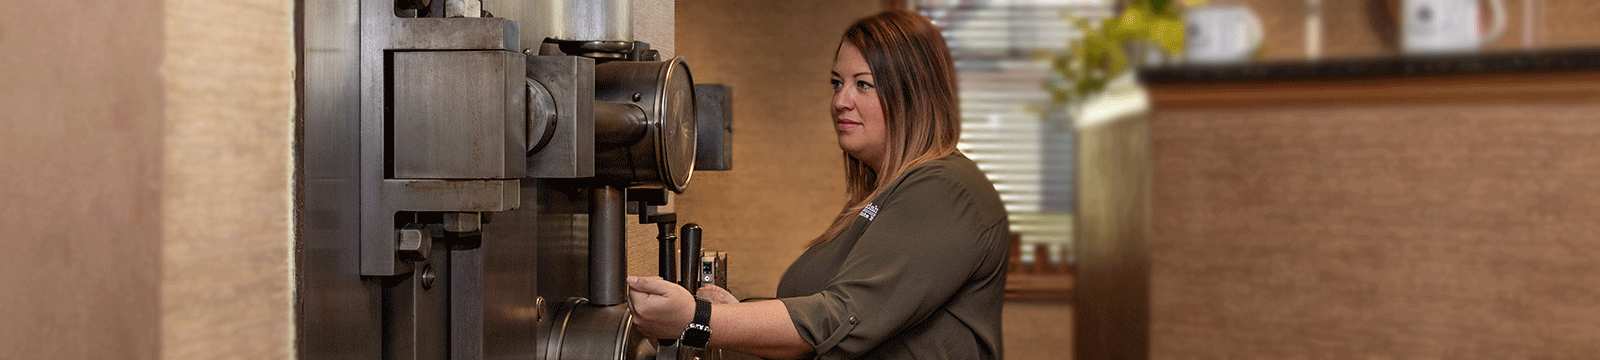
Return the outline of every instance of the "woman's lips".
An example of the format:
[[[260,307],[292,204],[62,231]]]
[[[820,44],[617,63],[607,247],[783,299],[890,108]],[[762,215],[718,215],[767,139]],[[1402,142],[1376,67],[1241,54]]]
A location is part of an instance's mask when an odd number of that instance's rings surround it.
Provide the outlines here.
[[[836,127],[838,131],[846,131],[858,127],[862,125],[862,123],[850,120],[841,119],[836,121]]]

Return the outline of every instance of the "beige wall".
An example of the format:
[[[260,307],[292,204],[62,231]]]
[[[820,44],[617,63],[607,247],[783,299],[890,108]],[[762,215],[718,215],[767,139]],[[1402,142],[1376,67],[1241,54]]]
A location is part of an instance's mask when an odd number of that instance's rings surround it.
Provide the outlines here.
[[[170,0],[167,5],[164,62],[166,105],[163,208],[162,357],[177,359],[212,359],[227,358],[280,359],[293,357],[292,199],[294,115],[294,3],[274,0],[196,1]]]
[[[7,3],[9,9],[49,9],[10,14],[0,25],[0,85],[0,155],[0,216],[9,225],[0,234],[0,244],[10,252],[0,280],[0,359],[154,359],[158,356],[162,213],[163,86],[159,71],[162,55],[162,5],[160,1],[77,2],[25,0]]]
[[[293,82],[292,3],[271,1],[200,2],[160,1],[69,2],[25,0],[9,8],[45,10],[9,16],[0,26],[0,46],[8,50],[0,71],[0,105],[6,131],[0,133],[0,213],[12,226],[0,236],[0,244],[15,251],[0,286],[0,359],[288,358],[291,354],[289,196]]]

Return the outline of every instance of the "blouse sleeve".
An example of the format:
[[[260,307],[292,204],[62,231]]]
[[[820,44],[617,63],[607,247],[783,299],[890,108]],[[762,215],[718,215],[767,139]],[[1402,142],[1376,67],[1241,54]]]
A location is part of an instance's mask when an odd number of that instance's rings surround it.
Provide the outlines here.
[[[839,272],[821,292],[812,295],[782,299],[800,335],[812,345],[819,359],[854,358],[870,351],[899,332],[915,325],[942,307],[977,271],[992,244],[980,244],[988,239],[980,234],[1002,222],[983,218],[966,189],[959,183],[941,174],[942,169],[915,169],[878,206],[878,210],[868,223],[844,261]]]

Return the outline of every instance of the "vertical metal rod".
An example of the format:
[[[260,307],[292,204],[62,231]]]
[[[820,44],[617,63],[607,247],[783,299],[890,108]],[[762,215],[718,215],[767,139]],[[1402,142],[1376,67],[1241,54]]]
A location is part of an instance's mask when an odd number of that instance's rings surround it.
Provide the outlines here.
[[[674,232],[676,225],[675,221],[658,222],[659,257],[658,262],[659,274],[665,281],[677,283],[677,279],[678,271],[676,267],[679,261],[676,251],[676,239]]]
[[[699,265],[701,250],[701,244],[702,228],[696,224],[690,223],[683,226],[681,231],[682,249],[680,256],[682,264],[680,282],[693,295],[700,286],[699,281]]]
[[[589,250],[589,299],[591,303],[602,306],[620,305],[626,300],[625,277],[626,270],[625,255],[625,231],[626,201],[623,189],[610,186],[605,186],[592,189],[592,211],[590,215],[589,232],[590,237]]]

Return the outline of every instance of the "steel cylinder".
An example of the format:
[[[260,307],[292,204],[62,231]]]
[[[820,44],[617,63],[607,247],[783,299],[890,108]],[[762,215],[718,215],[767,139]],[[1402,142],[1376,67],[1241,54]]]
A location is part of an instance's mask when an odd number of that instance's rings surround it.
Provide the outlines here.
[[[637,107],[645,116],[644,135],[638,140],[625,146],[607,147],[597,146],[595,156],[595,174],[597,178],[626,182],[630,186],[652,186],[680,192],[686,188],[694,167],[698,120],[694,99],[694,88],[689,68],[681,57],[666,61],[611,61],[595,66],[596,134],[602,136],[602,107],[613,107],[599,103],[625,104]]]
[[[592,188],[592,211],[589,218],[589,299],[592,304],[600,306],[610,306],[624,303],[627,298],[625,279],[626,269],[625,232],[626,202],[623,188],[609,186]]]
[[[648,134],[649,126],[649,121],[644,111],[634,104],[603,101],[596,101],[594,107],[596,146],[596,151],[604,151],[631,146],[641,140]]]

